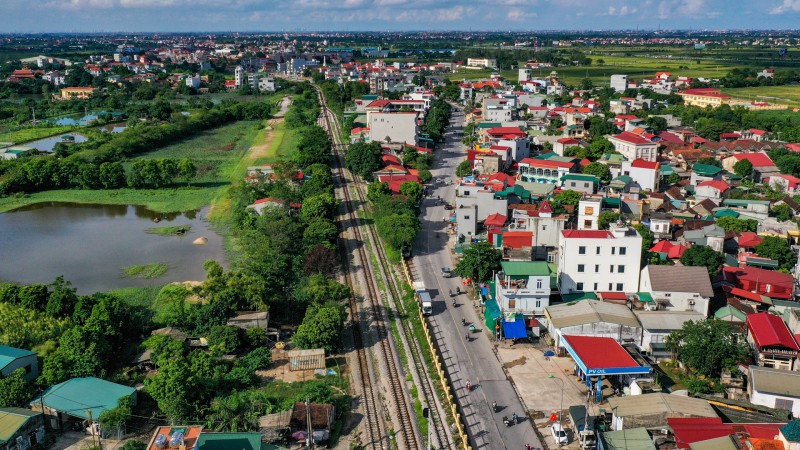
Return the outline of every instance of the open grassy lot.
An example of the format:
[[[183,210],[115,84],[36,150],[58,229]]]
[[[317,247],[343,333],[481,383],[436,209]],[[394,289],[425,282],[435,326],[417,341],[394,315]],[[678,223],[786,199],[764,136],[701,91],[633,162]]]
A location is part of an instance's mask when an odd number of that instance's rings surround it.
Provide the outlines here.
[[[768,86],[737,88],[723,89],[723,92],[738,98],[760,101],[766,101],[772,103],[782,103],[794,106],[800,106],[800,85],[786,85],[784,86]]]
[[[17,144],[40,139],[47,137],[72,131],[77,127],[71,126],[54,126],[50,127],[39,127],[25,128],[15,131],[6,131],[0,132],[0,142],[13,142]]]
[[[0,213],[12,210],[29,204],[51,202],[61,202],[91,204],[124,205],[125,204],[142,205],[156,212],[169,212],[186,211],[199,209],[209,204],[214,199],[223,183],[208,183],[189,187],[159,189],[129,189],[103,190],[54,190],[35,193],[29,195],[0,198]]]
[[[724,76],[727,72],[736,67],[747,67],[744,65],[731,62],[696,59],[689,56],[667,58],[665,54],[660,57],[641,57],[591,54],[592,66],[568,66],[537,69],[533,72],[535,77],[546,76],[553,70],[557,72],[562,80],[571,85],[575,85],[585,78],[589,78],[597,85],[608,84],[611,74],[625,74],[638,79],[654,76],[657,71],[669,71],[675,76],[706,77],[714,78]],[[447,75],[452,80],[488,78],[492,70],[472,70],[462,69],[459,73]],[[518,80],[518,72],[514,70],[504,70],[499,73],[513,82]],[[599,60],[603,60],[602,65],[598,64]]]

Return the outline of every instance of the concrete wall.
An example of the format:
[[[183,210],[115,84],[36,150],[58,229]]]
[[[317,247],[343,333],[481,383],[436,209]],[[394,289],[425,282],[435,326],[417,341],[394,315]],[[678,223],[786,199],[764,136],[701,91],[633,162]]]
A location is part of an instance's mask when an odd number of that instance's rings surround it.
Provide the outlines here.
[[[800,414],[800,398],[776,395],[767,393],[762,393],[757,391],[753,391],[750,395],[750,402],[757,405],[765,406],[771,408],[776,408],[776,399],[783,399],[793,401],[792,412],[793,417],[798,417]]]

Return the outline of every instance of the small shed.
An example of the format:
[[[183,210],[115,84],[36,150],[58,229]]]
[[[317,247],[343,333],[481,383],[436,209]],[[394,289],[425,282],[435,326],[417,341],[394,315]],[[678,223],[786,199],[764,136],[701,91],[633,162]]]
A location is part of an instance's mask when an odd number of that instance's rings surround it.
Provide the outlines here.
[[[259,328],[267,330],[268,322],[268,312],[254,311],[238,311],[234,317],[227,320],[227,325],[237,327],[246,330],[252,328]]]
[[[34,411],[26,409],[10,407],[0,408],[0,448],[25,449],[35,445],[44,443],[45,430],[43,416],[41,412]]]
[[[19,369],[23,369],[24,373],[23,377],[28,381],[33,381],[37,378],[39,373],[38,366],[38,358],[35,352],[8,346],[0,345],[0,377],[9,376]]]
[[[309,429],[308,422],[310,417],[313,438],[315,442],[323,442],[328,440],[334,423],[334,419],[335,407],[331,404],[324,404],[297,402],[293,408],[290,423],[291,430],[300,431],[305,431]]]
[[[260,416],[258,420],[259,424],[259,431],[261,434],[261,441],[269,443],[282,442],[289,436],[290,430],[290,426],[293,410],[287,410],[279,413]]]
[[[300,370],[324,369],[326,366],[324,349],[292,350],[287,352],[290,368],[291,371]]]

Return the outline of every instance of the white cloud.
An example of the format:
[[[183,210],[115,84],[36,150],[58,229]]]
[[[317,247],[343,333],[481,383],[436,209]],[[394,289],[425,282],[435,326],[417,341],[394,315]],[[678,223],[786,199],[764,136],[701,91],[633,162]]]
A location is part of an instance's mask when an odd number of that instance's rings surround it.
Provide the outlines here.
[[[800,0],[784,0],[782,4],[770,10],[769,13],[773,15],[781,14],[785,12],[800,12]]]
[[[506,15],[506,19],[510,21],[518,22],[523,21],[530,20],[537,17],[537,14],[534,12],[525,11],[517,8],[509,9]]]
[[[606,15],[611,16],[625,16],[636,13],[639,10],[636,8],[632,8],[626,5],[621,6],[623,7],[617,8],[613,6],[609,6],[608,10]]]

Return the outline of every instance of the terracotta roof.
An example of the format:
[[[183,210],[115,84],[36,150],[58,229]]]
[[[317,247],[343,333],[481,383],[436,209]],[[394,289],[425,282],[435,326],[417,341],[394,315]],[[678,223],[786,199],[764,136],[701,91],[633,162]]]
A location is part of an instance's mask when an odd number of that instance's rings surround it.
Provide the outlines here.
[[[698,187],[704,186],[708,186],[718,190],[718,191],[723,192],[729,189],[731,187],[727,183],[721,180],[708,180],[699,184]]]
[[[529,158],[525,158],[518,163],[520,164],[525,164],[534,167],[544,167],[552,168],[554,167],[571,169],[575,164],[571,162],[566,162],[553,160],[543,159]]]
[[[496,213],[487,217],[487,218],[484,222],[484,226],[501,226],[505,224],[507,220],[507,216],[497,213]]]
[[[566,238],[593,239],[613,239],[613,235],[609,231],[605,230],[563,230],[562,235]]]
[[[643,144],[651,144],[651,141],[640,136],[634,133],[628,132],[626,131],[612,137],[626,142],[638,145]]]
[[[659,168],[659,163],[654,161],[649,161],[639,158],[632,161],[631,166],[633,167],[650,169],[654,170]]]
[[[755,167],[764,167],[775,166],[775,163],[764,153],[739,153],[731,156],[738,161],[746,159]]]
[[[746,247],[750,248],[754,247],[764,241],[758,234],[754,232],[741,232],[738,239],[738,243],[740,247]]]

